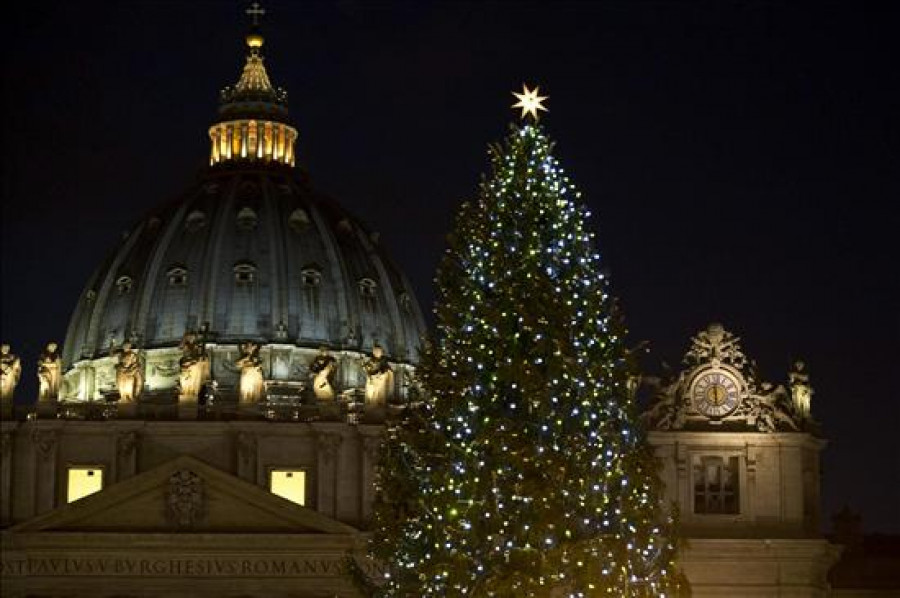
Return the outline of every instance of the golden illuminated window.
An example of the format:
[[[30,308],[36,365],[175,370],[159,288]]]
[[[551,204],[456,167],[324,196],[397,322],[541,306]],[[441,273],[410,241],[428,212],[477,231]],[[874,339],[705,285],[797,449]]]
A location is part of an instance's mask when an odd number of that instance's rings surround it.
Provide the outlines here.
[[[96,466],[73,466],[68,468],[67,477],[67,503],[70,503],[101,490],[103,485],[103,469]]]
[[[269,476],[269,488],[272,493],[300,505],[304,505],[306,501],[306,472],[299,469],[271,469]]]

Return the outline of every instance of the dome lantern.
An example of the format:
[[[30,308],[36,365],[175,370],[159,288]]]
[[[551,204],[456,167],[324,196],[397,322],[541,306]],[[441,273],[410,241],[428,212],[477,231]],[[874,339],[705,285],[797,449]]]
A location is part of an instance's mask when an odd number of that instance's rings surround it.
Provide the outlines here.
[[[240,162],[258,162],[291,167],[295,165],[295,144],[298,134],[288,119],[287,94],[285,90],[272,86],[266,69],[261,49],[265,40],[259,30],[258,18],[266,12],[255,3],[246,11],[253,21],[250,31],[245,38],[247,49],[246,63],[237,84],[222,89],[220,96],[219,120],[208,130],[211,143],[210,166]]]

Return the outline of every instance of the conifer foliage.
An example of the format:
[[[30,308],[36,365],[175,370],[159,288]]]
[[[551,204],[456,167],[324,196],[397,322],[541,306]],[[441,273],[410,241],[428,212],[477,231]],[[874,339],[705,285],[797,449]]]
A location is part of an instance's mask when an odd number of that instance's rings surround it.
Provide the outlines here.
[[[491,171],[483,180],[476,200],[461,205],[437,277],[437,338],[426,347],[418,372],[427,398],[390,425],[380,462],[371,547],[373,555],[388,565],[391,574],[376,592],[380,596],[672,596],[672,544],[667,538],[655,462],[638,429],[629,383],[634,373],[623,337],[625,331],[609,289],[579,193],[556,161],[543,127],[533,121],[512,127],[506,141],[490,148]]]

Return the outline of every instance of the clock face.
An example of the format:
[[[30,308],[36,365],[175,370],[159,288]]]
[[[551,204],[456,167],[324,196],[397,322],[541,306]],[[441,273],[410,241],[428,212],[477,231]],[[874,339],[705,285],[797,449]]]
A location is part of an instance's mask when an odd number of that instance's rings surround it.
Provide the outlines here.
[[[737,381],[730,374],[720,371],[711,371],[699,375],[693,384],[691,394],[694,406],[698,412],[709,417],[721,417],[733,411],[740,404],[740,390]]]

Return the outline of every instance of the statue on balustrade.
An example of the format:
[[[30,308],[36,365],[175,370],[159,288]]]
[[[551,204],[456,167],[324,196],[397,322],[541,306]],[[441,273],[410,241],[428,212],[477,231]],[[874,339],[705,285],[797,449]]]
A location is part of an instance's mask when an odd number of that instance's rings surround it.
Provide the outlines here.
[[[179,385],[180,391],[179,398],[184,400],[197,401],[200,390],[204,383],[209,378],[210,364],[202,338],[192,332],[186,332],[179,346],[183,356],[179,359],[180,370]]]
[[[11,400],[21,375],[21,362],[19,357],[11,352],[11,346],[3,343],[0,347],[0,399],[7,400]]]
[[[143,362],[138,352],[134,350],[130,342],[125,342],[119,350],[115,352],[117,356],[117,362],[115,366],[116,376],[116,384],[119,394],[120,401],[127,402],[133,401],[141,395],[144,384]]]
[[[794,409],[801,419],[809,419],[811,410],[811,398],[813,390],[809,382],[809,376],[803,361],[797,361],[789,375],[789,381]]]
[[[365,391],[365,406],[384,406],[392,396],[394,384],[393,372],[381,346],[376,344],[373,348],[371,357],[363,361],[362,366],[367,376]]]
[[[335,397],[335,391],[332,384],[332,378],[336,368],[336,360],[328,351],[326,347],[320,347],[318,354],[310,365],[310,370],[313,374],[313,389],[316,399],[321,400],[333,400]]]
[[[49,342],[40,356],[38,360],[39,396],[39,400],[44,401],[52,401],[58,399],[61,381],[61,359],[58,350],[58,346],[56,342]]]
[[[236,360],[235,365],[241,369],[239,389],[240,403],[255,403],[262,397],[264,388],[263,371],[259,344],[249,341],[240,345],[241,357]]]

